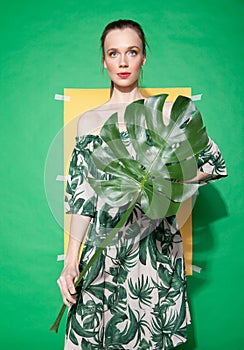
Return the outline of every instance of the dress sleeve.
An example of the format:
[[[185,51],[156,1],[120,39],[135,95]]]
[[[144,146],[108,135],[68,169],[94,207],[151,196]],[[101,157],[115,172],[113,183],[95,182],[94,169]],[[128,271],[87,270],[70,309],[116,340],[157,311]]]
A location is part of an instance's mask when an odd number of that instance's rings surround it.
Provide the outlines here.
[[[210,176],[202,180],[198,182],[202,184],[212,182],[222,177],[228,176],[227,175],[227,170],[225,164],[225,162],[219,149],[216,143],[210,138],[209,137],[209,141],[207,145],[204,150],[200,153],[198,160],[198,167],[200,171],[209,175]]]
[[[94,143],[99,142],[99,137],[91,135],[86,136],[78,137],[76,139],[76,144],[73,150],[70,163],[67,182],[66,186],[65,203],[65,212],[68,214],[76,214],[94,217],[96,208],[97,196],[87,181],[87,177],[93,177],[95,170],[91,160],[91,156],[94,147]]]

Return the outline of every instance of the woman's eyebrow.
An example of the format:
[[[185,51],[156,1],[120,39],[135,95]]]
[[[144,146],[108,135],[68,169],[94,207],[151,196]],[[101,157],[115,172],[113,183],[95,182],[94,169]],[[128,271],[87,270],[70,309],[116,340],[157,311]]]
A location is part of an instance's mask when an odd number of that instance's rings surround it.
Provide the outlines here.
[[[108,52],[112,50],[113,51],[117,51],[119,49],[115,48],[110,48],[106,51]]]
[[[139,49],[141,48],[135,45],[132,46],[130,46],[126,49],[131,49],[135,48]]]
[[[134,45],[132,46],[130,46],[126,48],[126,50],[130,50],[131,49],[136,48],[140,50],[140,48],[138,46]],[[110,48],[106,51],[108,52],[112,50],[114,51],[118,51],[120,49],[116,48]]]

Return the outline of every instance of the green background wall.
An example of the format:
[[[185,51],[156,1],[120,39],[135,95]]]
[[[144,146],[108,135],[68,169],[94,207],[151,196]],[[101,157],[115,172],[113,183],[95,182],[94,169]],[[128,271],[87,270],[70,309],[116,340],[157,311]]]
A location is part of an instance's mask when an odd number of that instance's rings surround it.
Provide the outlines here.
[[[48,330],[62,304],[56,282],[62,267],[62,262],[56,262],[57,255],[62,253],[63,241],[63,232],[52,216],[46,200],[44,186],[44,168],[49,146],[63,123],[63,102],[53,100],[55,93],[63,93],[63,88],[105,88],[109,83],[106,74],[101,72],[99,38],[105,24],[119,18],[129,18],[139,21],[145,29],[150,49],[146,66],[144,70],[143,87],[192,87],[194,94],[203,93],[203,100],[197,103],[202,113],[210,135],[217,142],[225,157],[229,172],[228,178],[202,188],[194,212],[194,264],[203,268],[201,273],[188,278],[189,294],[193,324],[189,329],[189,342],[179,348],[186,350],[242,349],[244,340],[243,325],[243,244],[243,107],[243,35],[244,1],[147,0],[116,0],[82,0],[56,1],[13,0],[0,2],[1,98],[0,102],[1,158],[1,237],[0,254],[1,260],[0,307],[0,349],[62,350],[64,327],[64,321],[57,336]]]

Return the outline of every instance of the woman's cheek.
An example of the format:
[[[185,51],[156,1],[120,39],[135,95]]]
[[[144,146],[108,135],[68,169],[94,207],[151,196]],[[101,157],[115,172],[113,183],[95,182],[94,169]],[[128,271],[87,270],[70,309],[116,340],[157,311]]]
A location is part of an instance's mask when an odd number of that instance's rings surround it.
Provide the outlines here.
[[[133,68],[134,73],[138,74],[139,75],[140,74],[141,66],[141,62],[140,62],[133,67],[134,69]]]
[[[106,64],[108,72],[115,73],[117,70],[117,68],[114,63],[110,62],[106,62]]]

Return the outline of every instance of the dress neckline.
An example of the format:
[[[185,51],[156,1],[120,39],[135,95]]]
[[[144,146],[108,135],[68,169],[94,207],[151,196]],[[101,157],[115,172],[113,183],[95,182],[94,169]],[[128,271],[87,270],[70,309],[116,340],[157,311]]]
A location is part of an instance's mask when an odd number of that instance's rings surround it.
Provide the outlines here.
[[[114,109],[114,108],[119,106],[120,107],[125,107],[135,102],[144,101],[145,104],[146,98],[140,98],[142,99],[138,99],[130,102],[125,102],[109,103],[107,102],[94,108],[94,110],[98,110],[97,111],[101,110],[105,110]]]
[[[91,138],[95,139],[98,138],[102,140],[102,136],[101,138],[100,134],[86,134],[84,135],[79,135],[75,137],[76,141],[78,142],[87,138]],[[120,136],[123,136],[124,137],[129,135],[127,130],[122,130],[124,131],[120,131]]]

